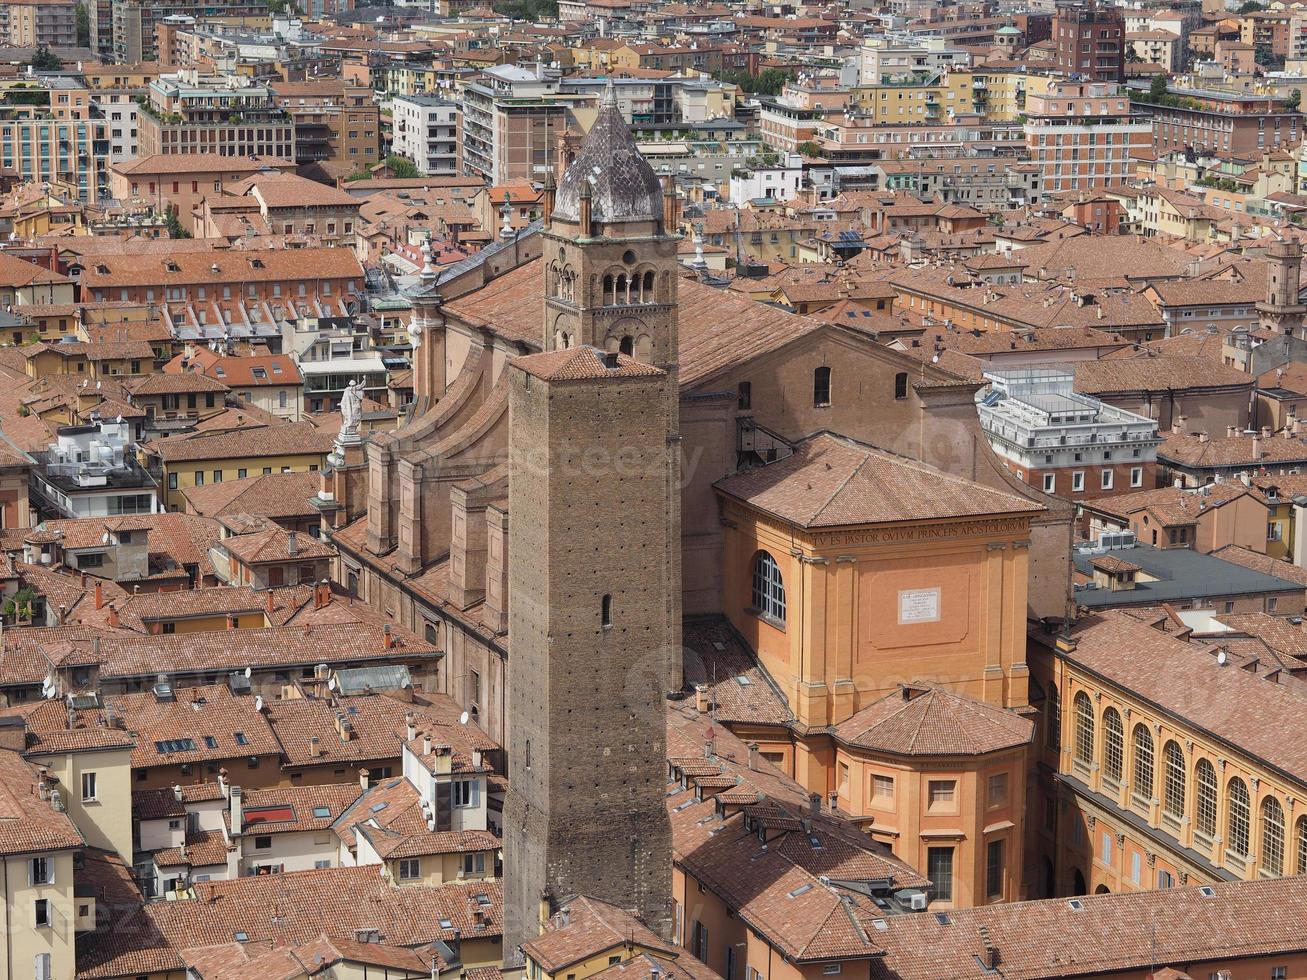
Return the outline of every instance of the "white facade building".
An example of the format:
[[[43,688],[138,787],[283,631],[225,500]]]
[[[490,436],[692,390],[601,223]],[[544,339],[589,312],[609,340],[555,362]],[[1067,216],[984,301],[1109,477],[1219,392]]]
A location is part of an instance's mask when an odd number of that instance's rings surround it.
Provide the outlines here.
[[[393,132],[392,145],[394,152],[414,162],[421,175],[458,173],[460,166],[459,151],[460,107],[458,103],[430,96],[396,96],[392,102]]]
[[[731,204],[741,206],[751,200],[769,198],[783,202],[797,197],[802,187],[803,173],[801,158],[797,153],[783,154],[781,166],[759,168],[731,177],[729,191]]]
[[[136,461],[130,423],[119,420],[58,428],[56,440],[43,455],[45,464],[42,470],[33,469],[30,486],[41,516],[75,518],[104,517],[131,514],[152,514],[162,512],[155,481]]]

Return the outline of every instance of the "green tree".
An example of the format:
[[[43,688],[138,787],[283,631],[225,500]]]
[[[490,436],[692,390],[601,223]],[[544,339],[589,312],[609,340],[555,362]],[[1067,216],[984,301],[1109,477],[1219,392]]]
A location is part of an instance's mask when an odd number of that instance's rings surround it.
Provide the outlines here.
[[[416,165],[408,159],[397,154],[391,154],[385,158],[385,165],[396,178],[405,179],[416,178],[420,176]]]
[[[1247,0],[1238,8],[1237,13],[1241,15],[1264,10],[1265,6],[1256,0]]]
[[[62,60],[42,45],[34,54],[28,63],[33,69],[41,71],[57,71],[63,68]]]
[[[820,147],[814,141],[805,141],[798,146],[798,152],[805,157],[815,158],[820,156]]]
[[[90,20],[89,11],[85,3],[78,3],[75,10],[77,43],[79,46],[89,48],[91,44],[90,35]]]
[[[1149,92],[1150,98],[1155,101],[1162,100],[1168,93],[1168,76],[1164,73],[1160,73],[1154,76],[1151,82]]]
[[[190,239],[193,237],[191,233],[185,229],[181,225],[176,207],[174,206],[168,209],[166,227],[168,234],[171,239]]]
[[[1302,93],[1300,89],[1293,89],[1286,100],[1286,106],[1292,111],[1297,111],[1300,107]]]

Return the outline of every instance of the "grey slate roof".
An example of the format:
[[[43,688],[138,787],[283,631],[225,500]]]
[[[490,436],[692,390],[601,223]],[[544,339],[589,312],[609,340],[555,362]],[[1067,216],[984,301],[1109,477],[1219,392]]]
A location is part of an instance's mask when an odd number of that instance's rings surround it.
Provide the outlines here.
[[[611,86],[603,99],[596,121],[582,143],[577,158],[563,175],[556,193],[554,216],[563,220],[578,221],[583,186],[590,187],[592,221],[599,223],[658,220],[662,214],[662,186],[652,168],[640,153],[618,108]]]
[[[1096,609],[1180,602],[1185,600],[1266,593],[1282,593],[1302,589],[1301,585],[1228,562],[1214,556],[1185,549],[1158,549],[1148,545],[1138,544],[1132,547],[1074,554],[1076,572],[1089,576],[1093,574],[1091,559],[1107,554],[1137,564],[1147,576],[1155,577],[1157,581],[1138,581],[1133,590],[1114,591],[1104,588],[1092,589],[1076,588],[1073,599],[1081,606]]]

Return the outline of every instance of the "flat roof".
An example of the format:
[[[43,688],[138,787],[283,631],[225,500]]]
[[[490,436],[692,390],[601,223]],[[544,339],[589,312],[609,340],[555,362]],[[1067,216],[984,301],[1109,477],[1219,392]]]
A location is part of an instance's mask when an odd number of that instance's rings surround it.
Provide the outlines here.
[[[1301,591],[1303,586],[1290,581],[1258,572],[1213,556],[1182,548],[1158,549],[1146,544],[1137,544],[1133,547],[1077,552],[1073,557],[1077,573],[1093,577],[1092,561],[1107,554],[1137,565],[1155,582],[1137,579],[1134,589],[1117,591],[1101,588],[1075,588],[1074,597],[1077,604],[1089,608],[1110,608],[1116,606],[1154,605],[1203,598],[1266,593]]]

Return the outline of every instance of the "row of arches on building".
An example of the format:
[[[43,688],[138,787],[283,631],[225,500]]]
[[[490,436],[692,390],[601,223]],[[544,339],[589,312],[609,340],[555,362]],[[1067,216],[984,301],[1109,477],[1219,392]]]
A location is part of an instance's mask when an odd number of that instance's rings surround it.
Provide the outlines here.
[[[649,334],[643,333],[637,336],[629,334],[611,335],[604,342],[605,349],[612,352],[618,352],[646,363],[652,363],[652,339]],[[555,330],[554,349],[560,350],[572,348],[577,341],[571,331]]]
[[[653,269],[610,271],[600,278],[591,275],[591,301],[606,307],[655,304],[659,302],[657,276]],[[571,265],[554,262],[549,265],[547,271],[547,285],[548,295],[569,303],[576,303],[584,299],[578,295],[578,275]],[[664,273],[664,284],[668,280]]]
[[[1294,822],[1292,864],[1285,862],[1289,852],[1284,806],[1274,795],[1264,795],[1254,810],[1248,783],[1237,774],[1225,781],[1223,798],[1221,780],[1211,759],[1199,756],[1191,770],[1179,743],[1173,737],[1164,741],[1159,755],[1154,734],[1146,722],[1134,723],[1128,744],[1122,714],[1110,705],[1098,716],[1087,692],[1078,691],[1073,700],[1073,761],[1087,769],[1098,763],[1103,781],[1119,786],[1125,782],[1132,797],[1140,802],[1160,799],[1161,813],[1175,824],[1191,819],[1196,839],[1209,845],[1222,831],[1225,851],[1246,862],[1257,854],[1262,875],[1307,874],[1307,816],[1301,816]],[[1224,826],[1220,822],[1222,797],[1225,805]],[[1258,846],[1254,852],[1254,829]]]

